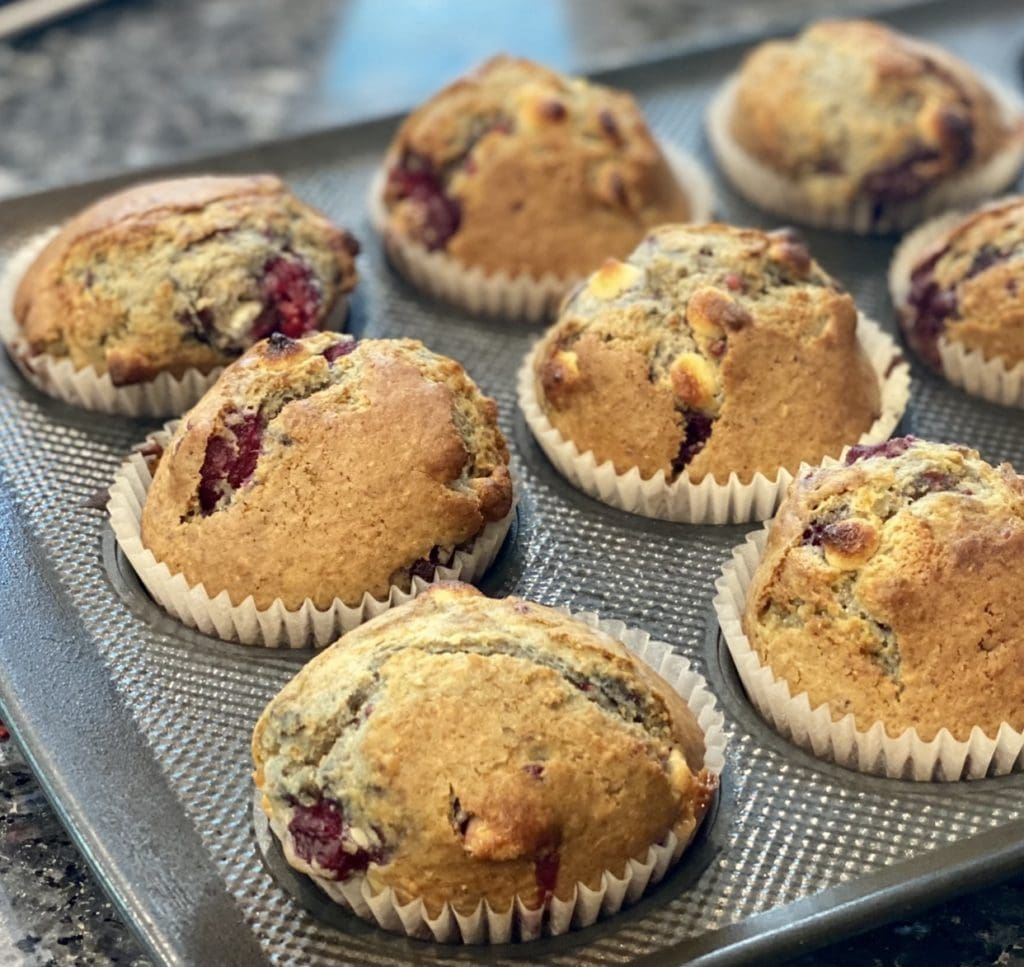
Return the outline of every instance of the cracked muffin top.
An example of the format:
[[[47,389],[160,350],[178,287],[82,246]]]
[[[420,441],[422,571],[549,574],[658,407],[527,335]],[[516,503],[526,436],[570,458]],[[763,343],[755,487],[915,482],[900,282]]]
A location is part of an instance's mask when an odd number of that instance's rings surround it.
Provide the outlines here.
[[[642,858],[672,830],[683,844],[691,840],[713,797],[718,779],[704,768],[704,737],[686,703],[663,679],[614,639],[554,610],[512,597],[492,601],[466,585],[440,585],[348,634],[307,665],[269,704],[255,728],[252,748],[263,805],[293,867],[323,878],[341,881],[364,871],[374,893],[391,886],[403,902],[421,896],[432,917],[449,901],[461,914],[473,912],[482,898],[503,912],[516,894],[533,910],[552,894],[566,900],[579,880],[596,889],[604,869],[621,876],[630,857]]]
[[[1024,360],[1024,198],[1014,197],[971,213],[942,234],[912,268],[907,296],[899,308],[908,342],[933,368],[942,369],[937,341],[942,337],[982,354],[987,359],[1002,358],[1009,369]]]
[[[862,731],[880,720],[893,738],[912,726],[927,742],[944,726],[959,740],[966,740],[975,724],[993,737],[1003,721],[1024,730],[1021,670],[1024,666],[1024,599],[1019,592],[1024,551],[1024,479],[1006,464],[994,469],[970,449],[905,437],[874,447],[851,447],[844,465],[817,469],[796,480],[772,524],[767,547],[751,583],[742,628],[764,664],[788,683],[794,695],[807,691],[812,708],[828,701],[835,720],[851,712]]]
[[[537,399],[552,424],[582,452],[593,451],[598,463],[610,460],[619,474],[636,467],[645,479],[663,470],[669,481],[684,473],[695,483],[709,474],[723,484],[734,470],[745,482],[759,471],[772,478],[780,466],[795,471],[801,461],[814,462],[859,439],[881,412],[879,382],[857,339],[857,312],[852,298],[812,260],[800,237],[788,230],[771,233],[712,224],[700,226],[664,226],[652,232],[625,262],[610,260],[569,297],[534,357]]]
[[[354,259],[360,248],[354,238],[293,196],[277,177],[263,175],[244,177],[191,177],[138,185],[98,201],[62,227],[25,274],[15,296],[14,313],[31,353],[70,358],[76,369],[90,366],[119,385],[150,381],[164,371],[178,377],[191,367],[206,372],[231,361],[256,341],[278,331],[295,338],[322,326],[340,296],[354,288],[356,278]]]
[[[625,255],[654,223],[687,219],[688,203],[631,95],[562,75],[524,59],[497,56],[441,91],[404,120],[388,153],[384,200],[388,213],[387,233],[433,250],[441,250],[467,266],[497,272],[579,276],[599,265],[607,255]]]
[[[825,21],[810,26],[795,39],[766,42],[747,55],[739,73],[730,131],[738,143],[762,163],[786,177],[800,182],[811,196],[824,199],[866,200],[879,208],[915,199],[945,180],[983,164],[1020,133],[1019,125],[1009,128],[995,99],[970,68],[944,51],[868,21]]]
[[[157,465],[142,514],[142,543],[174,573],[183,573],[190,585],[202,582],[211,598],[225,589],[236,606],[250,594],[260,609],[279,599],[292,611],[308,598],[322,610],[338,597],[352,607],[367,593],[383,599],[393,583],[408,589],[413,573],[430,580],[436,563],[448,563],[457,548],[469,544],[489,522],[502,519],[512,507],[507,445],[498,427],[496,402],[482,395],[459,363],[431,352],[415,340],[357,340],[326,331],[294,341],[278,333],[257,344],[230,367],[179,424]]]

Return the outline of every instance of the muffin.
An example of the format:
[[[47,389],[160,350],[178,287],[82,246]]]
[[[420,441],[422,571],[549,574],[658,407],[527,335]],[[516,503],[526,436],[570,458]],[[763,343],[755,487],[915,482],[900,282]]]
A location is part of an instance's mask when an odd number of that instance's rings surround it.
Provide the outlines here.
[[[969,448],[904,437],[874,447],[852,447],[842,464],[809,471],[795,483],[771,526],[764,554],[753,576],[743,615],[743,630],[760,661],[796,693],[805,692],[812,708],[826,702],[833,721],[850,714],[861,731],[881,722],[890,739],[912,729],[927,743],[946,728],[957,741],[967,741],[975,727],[994,738],[1004,722],[1019,732],[1024,726],[1020,673],[1024,665],[1024,601],[1019,592],[1021,562],[1024,558],[1024,480],[1008,464],[993,468]]]
[[[606,256],[625,256],[653,224],[689,219],[695,207],[652,135],[631,95],[562,75],[524,59],[498,55],[440,92],[405,119],[388,151],[381,193],[380,226],[400,269],[409,270],[408,253],[442,253],[450,264],[488,276],[560,279],[557,294],[564,294],[569,281],[595,269]]]
[[[529,912],[559,900],[573,905],[578,882],[601,890],[605,874],[631,877],[631,860],[643,861],[665,843],[676,858],[692,839],[714,796],[718,778],[705,764],[705,738],[686,702],[670,685],[609,635],[558,612],[517,598],[487,599],[466,585],[442,585],[350,633],[308,664],[269,704],[255,728],[252,747],[262,806],[291,866],[313,877],[333,899],[368,917],[368,898],[387,892],[395,927],[394,905],[420,899],[430,921],[451,909],[459,918],[463,939],[477,935],[483,900],[491,910],[492,942],[497,920],[514,918],[516,897]]]
[[[945,372],[940,346],[956,353],[961,366],[965,357],[975,359],[975,368],[995,369],[997,376],[1024,364],[1024,198],[1014,197],[990,204],[969,214],[947,216],[925,226],[907,240],[894,261],[892,286],[907,342],[928,365],[940,372]],[[1024,393],[1016,402],[1024,404]]]
[[[901,229],[953,204],[971,202],[998,191],[1014,180],[1024,158],[1024,129],[1017,103],[1010,104],[967,66],[940,49],[867,21],[827,21],[813,24],[795,39],[762,43],[747,55],[740,69],[716,100],[709,121],[709,133],[718,159],[736,188],[753,203],[783,216],[816,225],[868,232]]]
[[[341,298],[355,286],[358,245],[352,236],[294,197],[277,177],[192,177],[139,185],[99,200],[58,230],[21,278],[12,309],[18,328],[16,349],[32,368],[42,356],[50,363],[67,359],[76,370],[88,369],[119,387],[152,381],[163,373],[179,379],[192,369],[204,374],[231,361],[258,340],[278,331],[293,338],[322,327]]]
[[[437,567],[448,565],[492,523],[506,521],[513,501],[506,444],[497,424],[497,404],[481,394],[459,363],[431,352],[415,340],[362,340],[325,331],[296,341],[277,333],[257,344],[232,365],[177,427],[157,465],[141,514],[141,545],[173,574],[182,574],[189,587],[201,584],[210,598],[224,592],[234,606],[250,597],[258,610],[278,603],[290,612],[308,603],[321,610],[337,601],[357,607],[365,595],[386,599],[392,586],[408,590],[413,576],[431,580]]]
[[[881,412],[880,381],[858,340],[858,315],[852,298],[811,258],[800,237],[787,230],[770,233],[709,223],[701,226],[664,226],[653,231],[625,262],[609,260],[566,301],[557,320],[533,354],[533,392],[545,417],[564,439],[599,463],[610,462],[619,475],[635,470],[644,478],[726,481],[734,473],[743,482],[837,453],[869,431]]]

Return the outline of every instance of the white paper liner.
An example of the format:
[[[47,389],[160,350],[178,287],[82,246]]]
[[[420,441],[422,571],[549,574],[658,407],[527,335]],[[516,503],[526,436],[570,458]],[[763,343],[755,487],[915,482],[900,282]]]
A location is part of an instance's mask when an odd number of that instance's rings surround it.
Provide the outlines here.
[[[173,573],[141,541],[142,512],[152,477],[144,456],[134,452],[121,466],[109,491],[108,512],[117,542],[151,596],[172,616],[205,634],[246,645],[279,648],[325,647],[349,630],[391,608],[410,601],[433,582],[455,580],[472,583],[481,577],[497,556],[515,514],[516,494],[509,513],[501,520],[487,524],[468,549],[457,551],[450,566],[438,565],[431,581],[413,575],[409,592],[393,584],[386,599],[376,599],[367,592],[358,606],[350,606],[336,598],[330,607],[320,610],[308,597],[298,610],[290,610],[279,600],[260,610],[251,596],[234,606],[226,590],[211,598],[202,583],[190,587],[183,573]],[[147,437],[147,441],[166,447],[177,421]]]
[[[1001,405],[1024,407],[1024,359],[1010,367],[1002,357],[986,358],[982,352],[970,349],[941,335],[937,343],[945,379],[971,394]],[[910,289],[910,278],[915,267],[926,258],[933,246],[943,244],[948,233],[974,211],[956,211],[944,214],[928,221],[906,236],[897,248],[890,266],[888,279],[891,298],[898,311],[903,312]],[[1005,205],[1010,199],[1005,197],[995,200],[975,211]]]
[[[669,483],[663,470],[644,480],[637,468],[619,474],[610,459],[599,464],[592,450],[582,453],[553,426],[537,400],[533,359],[543,342],[537,342],[527,355],[518,373],[518,401],[527,423],[542,449],[560,473],[583,492],[616,508],[648,517],[683,523],[724,524],[766,519],[774,513],[794,476],[782,467],[772,479],[759,472],[746,484],[733,472],[726,483],[718,483],[710,474],[695,485],[684,475]],[[889,438],[904,413],[910,394],[910,370],[893,339],[873,321],[860,315],[857,328],[859,340],[870,361],[881,388],[881,414],[856,443],[877,444]]]
[[[851,204],[838,198],[827,204],[809,197],[801,184],[780,174],[754,157],[733,138],[730,128],[739,76],[732,74],[722,85],[710,103],[706,118],[707,134],[717,160],[736,189],[751,203],[774,214],[815,227],[849,231],[859,234],[882,234],[905,230],[951,207],[970,204],[1000,191],[1013,182],[1024,164],[1024,133],[1020,129],[1022,104],[1017,94],[988,76],[983,79],[1002,109],[1005,119],[1017,125],[1010,143],[980,167],[948,179],[916,198],[888,206],[879,218],[874,217],[872,200],[861,198]]]
[[[32,355],[13,313],[14,294],[24,273],[59,229],[52,227],[32,238],[9,258],[0,277],[0,338],[6,345],[10,356],[26,379],[42,392],[76,406],[105,414],[135,417],[163,417],[180,415],[193,406],[218,379],[224,368],[220,365],[206,373],[192,367],[179,377],[162,372],[148,382],[115,386],[108,372],[100,374],[92,365],[77,369],[69,358],[52,356],[45,353]],[[329,314],[332,319],[344,319],[348,300],[343,295]]]
[[[372,181],[368,201],[371,222],[383,240],[389,257],[398,270],[420,289],[477,314],[497,316],[520,322],[534,323],[554,316],[563,297],[583,276],[560,277],[550,273],[538,278],[525,274],[512,276],[505,272],[488,273],[481,269],[468,267],[440,251],[429,251],[423,246],[395,236],[387,227],[388,213],[382,199],[387,173],[382,167]],[[711,217],[714,201],[711,179],[696,159],[672,143],[658,142],[676,177],[686,194],[693,222],[705,222]]]
[[[746,692],[760,713],[776,731],[816,756],[853,770],[894,778],[921,781],[953,781],[1003,775],[1024,767],[1024,733],[1017,732],[1004,722],[993,739],[974,726],[967,741],[959,741],[944,727],[931,742],[922,740],[915,729],[908,729],[895,739],[888,735],[881,720],[865,731],[859,730],[851,712],[836,720],[827,702],[812,709],[806,692],[791,696],[789,684],[763,665],[742,629],[741,620],[751,580],[766,546],[768,526],[747,536],[745,543],[736,547],[717,581],[714,605],[723,635]]]
[[[471,915],[462,915],[447,905],[436,918],[430,918],[421,899],[402,905],[390,887],[374,895],[364,874],[357,874],[343,882],[319,876],[294,850],[292,838],[280,816],[269,823],[290,866],[308,875],[334,902],[385,929],[413,937],[449,943],[490,944],[532,940],[544,935],[557,935],[593,924],[599,917],[610,916],[639,899],[648,887],[658,883],[690,844],[681,842],[671,830],[665,840],[651,847],[642,861],[630,859],[621,878],[606,870],[597,890],[578,882],[572,896],[565,901],[555,897],[536,909],[529,909],[518,896],[508,911],[496,911],[483,900]],[[559,609],[589,626],[600,630],[619,641],[662,676],[687,702],[705,736],[705,767],[717,777],[724,766],[727,740],[723,716],[704,678],[693,670],[686,659],[672,651],[670,644],[652,639],[647,633],[616,620],[606,620],[591,612],[574,613]]]

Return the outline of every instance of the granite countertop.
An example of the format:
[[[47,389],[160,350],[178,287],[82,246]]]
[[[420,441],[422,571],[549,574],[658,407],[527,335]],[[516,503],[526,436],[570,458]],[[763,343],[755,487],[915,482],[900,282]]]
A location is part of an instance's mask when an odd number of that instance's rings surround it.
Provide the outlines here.
[[[523,17],[523,0],[402,1],[425,18],[408,35],[396,30],[392,6],[373,0],[308,0],[285,7],[276,0],[141,0],[110,3],[0,46],[0,197],[218,150],[277,135],[399,109],[490,52],[505,47],[565,68],[582,68],[641,54],[655,44],[706,40],[725,30],[751,30],[826,12],[895,6],[894,0],[834,3],[827,0],[566,0],[534,3]],[[138,943],[120,919],[58,821],[13,741],[0,729],[0,965],[147,965]],[[796,966],[898,967],[1024,967],[1024,875],[1008,882],[793,961]]]

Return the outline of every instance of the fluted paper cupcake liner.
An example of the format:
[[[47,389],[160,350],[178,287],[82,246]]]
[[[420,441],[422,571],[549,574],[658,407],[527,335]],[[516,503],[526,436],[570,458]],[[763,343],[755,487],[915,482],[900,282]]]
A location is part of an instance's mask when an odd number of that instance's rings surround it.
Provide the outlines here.
[[[556,312],[562,299],[582,277],[547,274],[539,278],[528,274],[490,273],[478,268],[471,268],[440,251],[430,251],[423,246],[395,236],[387,227],[388,215],[383,199],[387,173],[383,168],[377,172],[371,185],[368,204],[372,223],[382,238],[389,258],[399,271],[421,290],[475,313],[502,317],[517,321],[532,323],[549,318]],[[694,158],[673,144],[661,142],[660,147],[687,196],[691,221],[702,222],[710,218],[714,202],[712,183],[706,172]]]
[[[203,584],[190,585],[182,573],[174,573],[143,545],[141,537],[142,512],[152,477],[149,466],[141,453],[134,453],[122,464],[109,491],[108,512],[117,543],[152,597],[172,616],[203,633],[247,645],[277,648],[325,647],[347,631],[389,609],[408,602],[435,581],[460,580],[471,583],[479,579],[496,558],[515,514],[515,496],[509,513],[499,521],[489,523],[466,550],[458,550],[449,566],[438,565],[431,581],[413,575],[409,591],[392,584],[387,597],[380,600],[366,593],[359,605],[351,606],[338,599],[325,609],[319,609],[308,597],[298,609],[289,610],[280,599],[267,608],[259,609],[251,596],[235,606],[225,590],[211,597]],[[173,432],[176,422],[147,437],[147,443],[165,448]]]
[[[683,475],[670,483],[662,470],[646,480],[637,468],[619,474],[609,459],[599,464],[592,450],[582,453],[553,426],[537,400],[533,358],[539,349],[539,342],[526,356],[518,375],[518,403],[536,440],[559,472],[583,492],[612,506],[638,515],[683,523],[724,524],[766,519],[774,513],[794,476],[783,467],[771,478],[760,472],[744,484],[734,471],[725,483],[718,483],[710,474],[696,484]],[[866,444],[880,443],[889,438],[905,411],[910,391],[909,368],[894,341],[873,321],[861,316],[858,323],[858,336],[879,381],[881,392],[881,414],[856,443]]]
[[[1000,356],[988,359],[980,351],[970,349],[941,335],[937,344],[944,376],[950,382],[971,394],[1000,405],[1024,407],[1024,359],[1010,367]],[[904,238],[895,253],[889,269],[889,290],[896,309],[902,312],[910,291],[910,278],[915,267],[927,257],[931,249],[968,215],[969,211],[958,211],[944,214],[926,222]],[[1002,206],[1009,199],[1005,197],[992,202],[983,208]]]
[[[857,771],[895,778],[919,781],[954,781],[1006,774],[1024,767],[1024,735],[1003,722],[994,738],[975,725],[966,741],[957,740],[945,727],[931,741],[924,741],[912,727],[893,739],[879,720],[866,730],[858,729],[852,713],[838,719],[827,702],[812,709],[806,691],[792,696],[788,682],[776,677],[770,668],[762,663],[743,631],[741,621],[751,580],[767,544],[768,528],[749,534],[745,543],[736,547],[717,581],[714,605],[722,632],[744,688],[759,713],[779,733],[820,758]]]
[[[739,77],[734,74],[725,81],[709,106],[706,118],[707,134],[717,160],[736,189],[752,204],[782,217],[815,227],[854,232],[858,234],[883,234],[907,229],[947,209],[976,202],[1002,190],[1014,181],[1024,162],[1024,135],[1020,128],[1021,102],[1016,94],[996,81],[986,77],[986,83],[1002,109],[1005,119],[1012,119],[1017,128],[1011,142],[980,167],[950,178],[916,198],[887,206],[881,217],[876,217],[875,204],[870,199],[860,198],[851,203],[838,198],[828,202],[810,198],[798,180],[787,178],[755,158],[733,138],[730,128]]]
[[[565,900],[554,897],[532,910],[517,896],[507,911],[495,910],[483,900],[472,914],[461,914],[448,905],[435,918],[429,915],[421,898],[403,904],[390,887],[374,894],[364,873],[355,875],[343,882],[319,876],[295,852],[292,838],[283,822],[276,820],[269,824],[290,866],[305,873],[336,903],[387,930],[418,938],[450,943],[489,944],[531,940],[544,935],[556,935],[593,924],[599,917],[610,916],[639,899],[648,888],[660,881],[689,845],[670,832],[662,842],[651,846],[643,860],[630,859],[621,876],[606,870],[596,890],[577,882],[571,897]],[[726,742],[724,719],[705,680],[691,668],[687,660],[672,651],[671,646],[621,622],[603,619],[588,611],[571,616],[615,638],[654,669],[684,698],[705,735],[705,767],[717,777],[724,766]]]
[[[101,413],[134,417],[164,417],[180,415],[193,406],[217,380],[225,367],[219,366],[207,372],[192,367],[179,376],[165,372],[146,382],[116,386],[108,373],[101,373],[91,366],[77,368],[69,358],[53,356],[46,353],[32,354],[13,313],[14,294],[23,275],[59,229],[53,227],[33,237],[10,257],[0,277],[0,336],[17,367],[29,382],[43,392],[70,404]],[[343,319],[348,301],[342,296],[331,313],[332,318]]]

